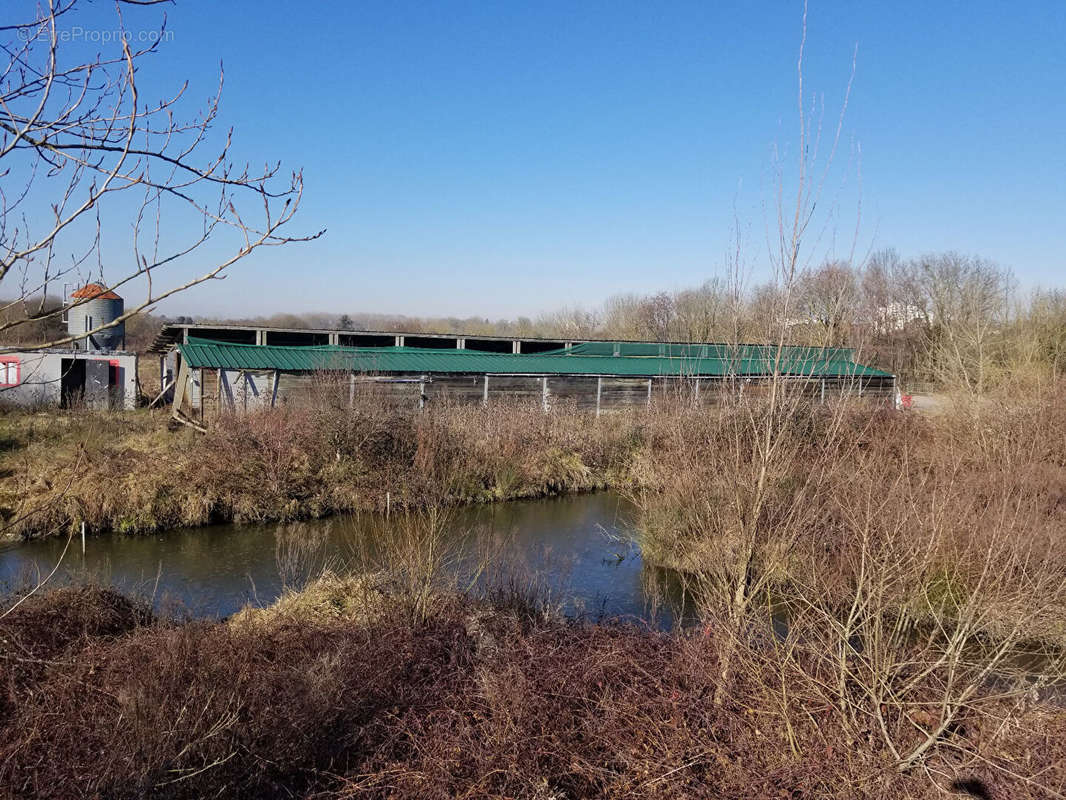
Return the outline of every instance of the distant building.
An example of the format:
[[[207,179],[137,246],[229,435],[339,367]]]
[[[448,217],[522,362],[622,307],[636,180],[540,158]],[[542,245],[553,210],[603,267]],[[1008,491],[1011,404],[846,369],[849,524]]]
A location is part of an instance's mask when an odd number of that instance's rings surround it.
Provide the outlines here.
[[[70,301],[76,303],[67,314],[67,334],[82,337],[65,348],[0,352],[0,405],[83,407],[95,409],[133,409],[137,401],[137,355],[123,351],[125,340],[125,324],[119,323],[86,336],[89,332],[113,322],[123,316],[124,304],[122,298],[98,284],[88,284],[72,293]]]
[[[372,391],[392,403],[417,409],[438,402],[490,405],[501,399],[534,401],[547,409],[560,402],[595,413],[651,405],[658,398],[687,398],[690,403],[712,403],[724,395],[738,393],[759,394],[770,378],[782,375],[793,389],[817,401],[852,393],[876,402],[891,402],[896,392],[893,374],[857,362],[851,349],[751,344],[557,340],[447,334],[265,328],[261,326],[170,324],[163,327],[150,350],[160,358],[160,374],[175,420],[201,428],[222,414],[330,397],[329,402],[354,402],[357,393]]]
[[[875,313],[874,326],[877,331],[883,334],[903,330],[913,323],[926,320],[927,316],[918,306],[899,302],[892,302],[878,308]]]

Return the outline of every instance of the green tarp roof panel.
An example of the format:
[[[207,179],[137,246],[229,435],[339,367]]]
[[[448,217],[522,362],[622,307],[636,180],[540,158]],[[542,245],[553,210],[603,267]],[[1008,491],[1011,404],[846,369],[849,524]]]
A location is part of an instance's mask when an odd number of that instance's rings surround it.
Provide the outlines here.
[[[587,356],[624,356],[643,357],[744,359],[773,359],[777,351],[777,345],[754,344],[700,343],[687,344],[679,343],[658,343],[623,341],[575,342],[571,347],[554,350],[547,353]],[[824,348],[805,346],[786,345],[782,349],[783,358],[805,358],[825,359],[829,361],[854,361],[854,351],[849,348]]]
[[[627,377],[684,376],[720,377],[729,375],[758,376],[773,372],[773,348],[766,352],[752,351],[698,358],[634,356],[547,354],[500,354],[458,349],[427,349],[400,347],[352,348],[333,346],[282,346],[231,344],[191,338],[188,343],[178,345],[178,349],[190,367],[219,368],[237,370],[276,370],[292,372],[339,371],[373,374],[387,373],[420,374],[442,373],[475,374],[597,375]],[[822,377],[890,377],[890,373],[855,363],[838,351],[796,348],[782,354],[781,372],[791,375]]]

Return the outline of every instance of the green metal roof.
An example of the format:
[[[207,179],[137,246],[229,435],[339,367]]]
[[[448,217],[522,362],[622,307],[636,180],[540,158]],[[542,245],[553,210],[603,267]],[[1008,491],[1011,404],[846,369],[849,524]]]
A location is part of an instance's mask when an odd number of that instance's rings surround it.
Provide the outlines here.
[[[770,374],[773,369],[772,347],[769,359],[754,351],[700,358],[641,356],[579,355],[556,351],[549,354],[500,354],[458,349],[427,349],[402,347],[352,348],[333,346],[310,347],[231,344],[191,338],[188,343],[177,346],[189,366],[241,370],[279,370],[289,372],[337,371],[367,373],[431,374],[435,373],[476,374],[596,375],[630,377],[653,377],[658,376],[717,377],[729,375],[757,376]],[[782,355],[781,370],[785,374],[821,377],[874,376],[889,377],[890,373],[855,363],[836,351],[798,348]]]
[[[617,356],[715,359],[732,360],[764,360],[769,362],[775,358],[778,349],[776,345],[757,344],[701,343],[663,343],[624,341],[595,341],[575,343],[570,347],[549,351],[549,354],[564,354],[586,356]],[[808,346],[784,345],[781,350],[784,359],[811,359],[833,361],[854,361],[854,351],[849,348],[824,348]]]

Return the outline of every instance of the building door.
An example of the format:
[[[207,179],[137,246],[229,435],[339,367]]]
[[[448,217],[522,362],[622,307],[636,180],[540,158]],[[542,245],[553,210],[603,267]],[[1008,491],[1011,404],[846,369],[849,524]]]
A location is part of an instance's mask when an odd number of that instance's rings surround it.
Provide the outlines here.
[[[77,359],[69,359],[63,358],[61,362],[61,408],[77,408],[83,403],[86,376],[85,361]]]
[[[85,388],[84,393],[86,406],[93,409],[103,410],[108,408],[110,403],[110,375],[111,371],[109,362],[105,359],[89,359],[84,361],[85,367]]]

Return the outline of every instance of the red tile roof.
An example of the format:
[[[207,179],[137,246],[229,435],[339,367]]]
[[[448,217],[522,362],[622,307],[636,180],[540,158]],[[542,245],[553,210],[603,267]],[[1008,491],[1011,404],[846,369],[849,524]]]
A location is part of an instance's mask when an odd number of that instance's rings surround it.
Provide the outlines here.
[[[70,296],[75,299],[96,299],[98,298],[116,300],[122,299],[114,292],[108,290],[100,284],[96,283],[91,283],[74,291]]]

